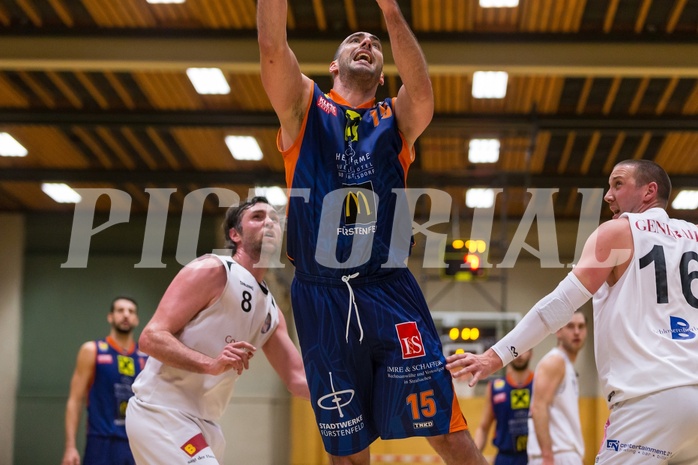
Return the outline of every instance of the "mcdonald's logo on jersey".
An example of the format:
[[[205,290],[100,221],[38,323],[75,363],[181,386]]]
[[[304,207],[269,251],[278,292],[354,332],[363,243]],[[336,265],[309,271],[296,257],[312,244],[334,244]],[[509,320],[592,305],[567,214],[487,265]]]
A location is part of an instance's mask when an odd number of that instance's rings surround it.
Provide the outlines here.
[[[371,182],[367,182],[361,184],[345,186],[349,191],[344,199],[343,206],[343,219],[344,226],[359,224],[368,224],[376,222],[376,205],[375,196]]]
[[[355,216],[357,213],[361,213],[361,204],[363,203],[366,215],[371,215],[371,207],[369,204],[368,199],[364,192],[360,190],[356,192],[350,192],[347,196],[345,200],[345,217],[350,217],[352,214],[352,205],[354,208],[353,212]]]

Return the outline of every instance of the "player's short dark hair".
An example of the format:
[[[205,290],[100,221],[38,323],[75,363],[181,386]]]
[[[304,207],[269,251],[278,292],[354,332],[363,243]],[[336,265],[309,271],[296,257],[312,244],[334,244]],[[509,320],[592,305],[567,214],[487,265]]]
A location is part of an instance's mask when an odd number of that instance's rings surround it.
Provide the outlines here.
[[[248,200],[239,204],[239,205],[231,207],[227,210],[223,226],[224,231],[225,247],[231,250],[233,255],[236,253],[237,245],[230,238],[230,230],[233,229],[241,233],[242,231],[241,222],[244,211],[258,203],[270,204],[267,198],[263,196],[255,196]]]
[[[587,317],[585,313],[580,309],[578,309],[573,313],[578,313],[582,315],[584,319],[585,324],[587,324]]]
[[[637,185],[641,186],[649,184],[651,182],[656,182],[658,187],[657,192],[657,196],[659,200],[663,201],[664,205],[668,204],[669,198],[671,194],[672,185],[669,177],[665,170],[659,165],[653,161],[641,159],[630,159],[619,162],[616,166],[622,165],[635,167],[634,178]]]
[[[110,309],[110,313],[113,313],[115,309],[115,305],[116,301],[121,300],[126,300],[132,302],[136,308],[136,312],[138,309],[138,305],[135,299],[129,296],[121,295],[114,298],[111,303]]]

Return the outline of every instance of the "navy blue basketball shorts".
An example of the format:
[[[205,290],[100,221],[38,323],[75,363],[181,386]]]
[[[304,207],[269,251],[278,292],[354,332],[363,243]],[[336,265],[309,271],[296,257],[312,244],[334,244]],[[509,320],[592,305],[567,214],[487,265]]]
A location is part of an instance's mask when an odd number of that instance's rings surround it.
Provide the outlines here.
[[[305,275],[297,272],[292,285],[293,311],[317,424],[327,453],[339,456],[349,455],[365,450],[376,438],[393,439],[415,436],[434,436],[467,429],[467,424],[458,404],[450,374],[446,368],[440,339],[419,286],[408,269],[398,269],[385,275],[364,277],[346,277],[342,280]]]
[[[495,458],[494,465],[528,465],[528,457],[525,451],[522,453],[507,453],[499,452]]]
[[[135,465],[136,463],[129,446],[129,441],[126,439],[104,437],[89,435],[87,437],[85,452],[83,460],[83,465]]]

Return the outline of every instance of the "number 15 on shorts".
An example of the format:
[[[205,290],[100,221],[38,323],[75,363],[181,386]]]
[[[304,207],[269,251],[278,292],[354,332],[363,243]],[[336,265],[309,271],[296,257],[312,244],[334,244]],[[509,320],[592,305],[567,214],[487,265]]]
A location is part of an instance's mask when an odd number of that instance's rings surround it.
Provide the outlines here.
[[[422,392],[409,394],[406,399],[407,405],[411,408],[412,418],[413,420],[417,421],[424,418],[428,418],[432,417],[437,413],[436,404],[433,398],[434,394],[434,390],[427,390]]]

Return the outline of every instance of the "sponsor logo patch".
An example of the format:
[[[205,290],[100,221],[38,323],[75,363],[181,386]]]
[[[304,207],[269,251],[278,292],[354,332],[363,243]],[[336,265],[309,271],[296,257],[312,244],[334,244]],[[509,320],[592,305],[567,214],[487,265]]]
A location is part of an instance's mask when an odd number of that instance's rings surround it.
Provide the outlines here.
[[[515,410],[518,409],[525,409],[530,407],[530,401],[531,397],[529,389],[513,389],[511,392],[511,408]]]
[[[671,332],[672,339],[679,340],[687,340],[695,338],[696,336],[695,332],[696,328],[695,326],[691,326],[687,321],[681,318],[673,316],[670,316],[670,320]]]
[[[348,227],[354,225],[369,225],[375,223],[377,217],[375,195],[371,181],[365,183],[350,185],[343,185],[348,191],[343,203],[343,226]]]
[[[185,444],[181,446],[181,449],[191,457],[192,457],[199,452],[208,447],[208,445],[205,440],[201,433],[188,440]]]
[[[401,345],[403,359],[408,359],[425,356],[425,350],[419,329],[417,326],[416,322],[408,322],[404,323],[395,324],[396,331]]]
[[[421,422],[417,422],[413,423],[413,428],[416,429],[420,429],[429,428],[433,427],[434,423],[433,421],[425,421]]]
[[[674,340],[687,341],[695,338],[698,331],[698,327],[689,323],[689,322],[682,318],[671,315],[669,322],[669,328],[654,329],[654,332],[659,335],[670,337]]]
[[[271,327],[271,315],[269,312],[266,317],[265,321],[262,327],[261,332],[262,334],[266,334],[269,330]]]
[[[101,354],[97,355],[97,363],[100,364],[110,364],[113,362],[113,358],[111,354]]]
[[[337,410],[340,418],[344,418],[344,414],[342,408],[348,405],[353,399],[355,392],[353,389],[337,390],[335,388],[332,372],[328,373],[332,392],[319,398],[317,401],[317,406],[324,410]]]
[[[358,128],[362,119],[362,114],[353,110],[347,109],[345,112],[346,121],[345,132],[345,141],[349,141],[356,142],[359,140]]]
[[[319,96],[316,104],[318,108],[319,108],[329,114],[334,115],[332,116],[337,116],[337,108],[331,103],[323,96]]]
[[[644,457],[657,459],[662,461],[663,464],[665,460],[673,457],[674,452],[667,450],[659,449],[654,447],[641,444],[626,443],[616,439],[607,439],[605,442],[605,449],[614,452],[637,455]]]
[[[120,374],[127,376],[135,376],[135,364],[133,358],[125,356],[119,355],[117,356],[118,362],[118,370]]]

